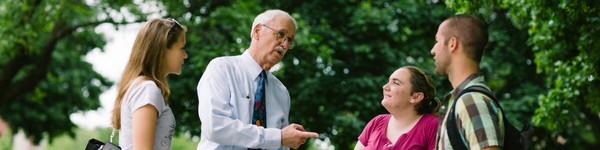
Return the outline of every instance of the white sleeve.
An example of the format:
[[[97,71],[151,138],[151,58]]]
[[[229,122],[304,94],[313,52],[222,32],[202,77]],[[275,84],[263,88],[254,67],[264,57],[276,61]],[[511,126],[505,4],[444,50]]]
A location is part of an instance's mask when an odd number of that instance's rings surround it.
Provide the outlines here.
[[[231,97],[230,93],[232,83],[231,74],[227,71],[228,67],[222,59],[216,59],[211,61],[207,67],[197,86],[197,91],[199,103],[198,112],[202,124],[201,131],[208,140],[224,145],[230,145],[249,148],[258,148],[269,149],[281,147],[281,130],[277,128],[268,128],[258,127],[254,125],[245,123],[240,120],[231,118],[234,108],[229,103]]]
[[[138,109],[148,104],[156,108],[157,112],[158,112],[158,116],[160,116],[165,105],[164,99],[161,91],[156,84],[152,81],[143,81],[139,83],[137,84],[139,85],[131,85],[134,86],[130,89],[129,93],[131,94],[131,98],[128,103],[131,108],[131,112],[130,113],[132,114]]]

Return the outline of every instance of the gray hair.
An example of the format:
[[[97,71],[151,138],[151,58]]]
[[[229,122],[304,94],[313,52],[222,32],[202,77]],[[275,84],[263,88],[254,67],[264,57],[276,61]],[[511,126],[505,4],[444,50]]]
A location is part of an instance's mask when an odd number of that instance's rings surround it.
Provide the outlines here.
[[[271,21],[272,21],[275,16],[282,15],[286,16],[293,22],[294,28],[295,29],[297,29],[297,24],[294,18],[287,13],[287,12],[277,9],[270,9],[272,10],[267,10],[264,12],[255,17],[255,18],[252,25],[250,36],[252,39],[252,33],[254,30],[256,25],[261,24],[265,24]]]

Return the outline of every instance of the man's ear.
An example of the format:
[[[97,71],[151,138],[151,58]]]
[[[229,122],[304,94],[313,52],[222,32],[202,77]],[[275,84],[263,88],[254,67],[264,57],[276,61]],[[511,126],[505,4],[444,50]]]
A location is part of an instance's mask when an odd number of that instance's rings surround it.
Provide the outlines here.
[[[420,101],[424,99],[424,93],[422,92],[415,92],[411,94],[410,104],[411,103],[416,104],[420,102]]]
[[[256,24],[253,29],[254,29],[252,32],[252,39],[254,39],[258,40],[259,38],[259,33],[262,29],[262,26],[260,24]]]
[[[449,44],[448,46],[451,52],[453,52],[457,49],[458,49],[459,44],[458,40],[455,36],[451,36],[453,37],[450,37],[448,44]]]

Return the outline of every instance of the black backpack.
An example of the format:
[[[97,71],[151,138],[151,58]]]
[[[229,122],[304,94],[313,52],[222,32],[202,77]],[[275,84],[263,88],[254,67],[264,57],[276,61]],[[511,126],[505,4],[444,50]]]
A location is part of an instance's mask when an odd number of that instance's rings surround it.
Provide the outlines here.
[[[466,93],[472,92],[476,92],[481,93],[491,98],[492,100],[498,107],[502,111],[505,130],[504,137],[504,142],[501,149],[512,150],[521,150],[528,149],[528,141],[526,133],[520,131],[516,128],[507,120],[506,115],[497,100],[493,93],[488,89],[480,85],[473,85],[463,90],[456,96],[448,114],[448,118],[446,122],[447,126],[448,137],[453,149],[458,150],[467,150],[466,145],[462,142],[461,137],[458,130],[455,117],[455,106],[457,102],[459,97]],[[525,128],[524,126],[524,131],[529,131],[527,124]]]

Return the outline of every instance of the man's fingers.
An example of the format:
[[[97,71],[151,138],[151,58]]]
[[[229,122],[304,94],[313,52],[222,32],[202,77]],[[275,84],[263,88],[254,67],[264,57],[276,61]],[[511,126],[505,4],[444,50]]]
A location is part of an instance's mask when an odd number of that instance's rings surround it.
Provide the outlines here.
[[[308,138],[315,138],[319,136],[319,134],[314,132],[300,131],[299,130],[299,134],[301,137]]]
[[[297,128],[296,129],[301,131],[305,131],[305,130],[302,125],[298,125],[296,126]]]
[[[293,123],[289,125],[291,127],[295,129],[298,129],[300,125],[298,124]]]
[[[296,143],[298,144],[296,144],[292,147],[290,148],[297,149],[303,144]]]
[[[290,127],[296,130],[301,131],[305,131],[304,127],[302,125],[296,124],[291,124],[287,126]]]

